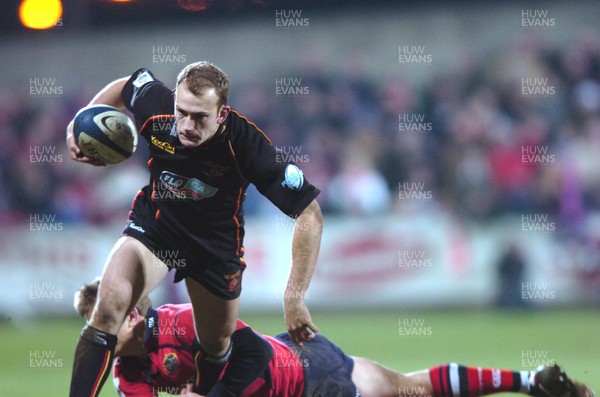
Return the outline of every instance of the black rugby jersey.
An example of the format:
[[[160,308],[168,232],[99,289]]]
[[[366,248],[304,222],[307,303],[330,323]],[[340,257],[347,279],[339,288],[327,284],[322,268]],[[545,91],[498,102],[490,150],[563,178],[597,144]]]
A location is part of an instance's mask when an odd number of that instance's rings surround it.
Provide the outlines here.
[[[161,231],[178,240],[206,250],[222,261],[242,254],[244,233],[243,204],[248,184],[253,183],[259,191],[278,207],[283,213],[293,218],[297,217],[319,193],[318,189],[309,183],[295,164],[278,161],[275,149],[267,137],[258,127],[234,110],[230,112],[226,120],[212,138],[195,148],[187,148],[181,145],[176,132],[173,91],[157,80],[149,70],[143,68],[135,71],[122,90],[122,98],[127,107],[135,116],[136,126],[149,145],[150,183],[143,191],[148,197],[143,200],[134,200],[134,206],[145,205]]]

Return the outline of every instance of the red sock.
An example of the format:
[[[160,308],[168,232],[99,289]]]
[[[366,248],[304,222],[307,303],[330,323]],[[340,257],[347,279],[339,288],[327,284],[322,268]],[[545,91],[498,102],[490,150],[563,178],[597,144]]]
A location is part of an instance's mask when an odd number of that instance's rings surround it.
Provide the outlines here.
[[[529,371],[515,371],[486,368],[462,366],[454,363],[433,367],[429,371],[435,397],[476,397],[501,392],[515,392],[528,393],[529,387],[529,383],[528,379]]]

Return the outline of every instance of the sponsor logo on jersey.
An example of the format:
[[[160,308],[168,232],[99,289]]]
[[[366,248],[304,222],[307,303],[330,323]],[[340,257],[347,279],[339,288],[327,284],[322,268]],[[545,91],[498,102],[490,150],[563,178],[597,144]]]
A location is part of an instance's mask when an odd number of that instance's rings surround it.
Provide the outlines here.
[[[209,185],[195,178],[184,177],[168,171],[163,171],[160,176],[161,181],[166,187],[168,189],[174,192],[184,194],[188,197],[194,200],[199,200],[212,197],[217,193],[218,188]]]
[[[284,181],[280,184],[283,186],[289,188],[293,190],[299,190],[303,187],[304,179],[303,173],[296,165],[292,164],[288,164],[285,170]]]
[[[140,73],[133,82],[133,85],[138,88],[142,87],[145,84],[154,80],[151,75],[148,71],[143,71],[145,72]]]
[[[169,353],[164,355],[163,362],[163,366],[168,373],[172,373],[176,370],[178,363],[178,359],[176,353]]]
[[[175,148],[170,144],[168,142],[162,141],[155,137],[156,136],[151,136],[151,143],[155,146],[164,151],[172,155],[175,153]]]
[[[142,227],[137,225],[133,222],[130,222],[128,226],[130,228],[134,230],[136,230],[142,233],[145,233],[145,231]]]

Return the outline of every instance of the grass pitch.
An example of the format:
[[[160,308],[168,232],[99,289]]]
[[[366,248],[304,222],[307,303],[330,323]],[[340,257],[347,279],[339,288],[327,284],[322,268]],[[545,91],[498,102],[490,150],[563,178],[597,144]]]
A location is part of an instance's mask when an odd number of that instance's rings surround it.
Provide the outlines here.
[[[342,347],[348,354],[367,357],[402,372],[408,372],[447,362],[457,362],[462,364],[523,370],[553,361],[563,366],[571,377],[589,384],[596,392],[600,392],[600,313],[597,309],[576,310],[500,311],[410,311],[398,310],[363,312],[313,312],[313,319],[320,328],[320,332]],[[36,321],[20,323],[14,320],[2,321],[0,325],[0,397],[38,395],[46,397],[63,397],[68,395],[73,354],[78,335],[83,323],[78,317],[40,319]],[[266,334],[275,334],[285,330],[281,313],[253,314],[242,316],[254,328]],[[109,379],[101,393],[102,397],[117,396]]]

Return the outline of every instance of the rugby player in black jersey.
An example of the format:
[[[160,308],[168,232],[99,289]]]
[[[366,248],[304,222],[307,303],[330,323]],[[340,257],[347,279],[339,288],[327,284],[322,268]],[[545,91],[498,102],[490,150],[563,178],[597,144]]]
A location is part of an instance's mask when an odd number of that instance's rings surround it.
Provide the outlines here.
[[[272,357],[272,349],[267,342],[250,357],[240,362],[234,378],[239,381],[212,387],[231,353],[231,335],[235,330],[238,314],[242,275],[245,268],[243,243],[244,231],[243,203],[247,186],[251,183],[284,213],[297,220],[292,239],[292,263],[283,301],[285,322],[292,341],[300,345],[318,331],[303,300],[316,265],[322,232],[322,215],[316,199],[319,190],[307,181],[297,165],[279,162],[267,136],[255,125],[227,105],[229,83],[226,75],[216,66],[207,62],[198,62],[186,66],[178,76],[175,90],[169,89],[147,69],[139,69],[130,76],[111,82],[94,97],[90,104],[104,104],[132,111],[140,134],[149,144],[150,158],[148,162],[150,181],[135,197],[127,226],[108,257],[101,279],[99,295],[90,319],[82,331],[75,353],[70,396],[97,397],[110,369],[118,332],[127,314],[142,296],[147,296],[173,267],[176,281],[184,280],[193,306],[196,332],[201,345],[195,355],[198,394],[213,396],[233,396],[239,394],[238,386],[259,375]],[[72,121],[67,128],[67,144],[72,158],[78,162],[99,165],[81,153],[74,140]],[[168,259],[174,256],[183,259],[175,262]]]

